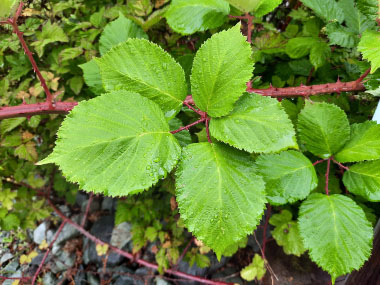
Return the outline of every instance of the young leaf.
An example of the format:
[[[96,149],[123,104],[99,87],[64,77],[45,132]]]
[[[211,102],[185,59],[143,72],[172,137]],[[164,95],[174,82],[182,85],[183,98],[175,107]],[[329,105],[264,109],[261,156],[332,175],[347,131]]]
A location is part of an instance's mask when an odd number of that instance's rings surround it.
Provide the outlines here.
[[[363,197],[370,201],[379,202],[380,200],[380,160],[375,160],[356,164],[350,167],[348,171],[346,171],[343,177],[343,182],[349,191],[355,194]]]
[[[360,42],[358,46],[358,50],[362,53],[364,59],[367,59],[371,64],[371,74],[375,72],[380,66],[380,32],[367,30],[362,35]]]
[[[243,149],[250,152],[265,152],[265,153],[283,150],[291,147],[298,148],[292,123],[278,101],[274,99],[256,94],[250,94],[246,93],[236,104],[234,109],[229,115],[224,117],[211,119],[210,124],[210,133],[217,139],[227,143],[239,149]]]
[[[281,213],[273,215],[268,222],[275,227],[273,231],[271,231],[273,237],[276,241],[278,245],[283,247],[284,252],[289,255],[292,254],[297,256],[301,256],[306,250],[303,244],[299,231],[299,227],[297,221],[292,221],[292,213],[287,210],[283,210]]]
[[[230,10],[229,4],[223,0],[173,0],[165,16],[170,27],[176,32],[185,35],[193,34],[198,31],[203,31],[219,27],[227,21],[227,15],[229,14]]]
[[[83,75],[85,82],[96,95],[101,95],[99,94],[105,93],[105,91],[103,87],[101,77],[100,70],[97,63],[94,59],[91,60],[78,66],[83,70]]]
[[[58,138],[53,153],[38,164],[54,163],[59,166],[67,180],[78,183],[82,189],[113,196],[119,196],[139,192],[150,187],[172,170],[178,159],[181,150],[179,144],[169,131],[169,127],[161,110],[154,102],[135,93],[122,90],[102,95],[86,102],[80,102],[66,118],[58,132]]]
[[[302,3],[306,6],[314,11],[316,15],[325,20],[326,22],[335,21],[342,23],[344,19],[344,14],[343,10],[339,7],[338,3],[334,0],[302,0]]]
[[[300,140],[305,146],[307,150],[313,153],[313,154],[322,158],[327,158],[339,151],[350,137],[350,129],[347,117],[344,111],[335,105],[324,103],[311,103],[307,102],[305,107],[301,112],[298,119],[298,128]]]
[[[342,150],[335,155],[336,160],[343,163],[348,162],[355,162],[367,160],[371,160],[380,159],[380,125],[373,121],[367,121],[363,123],[351,125],[351,137]]]
[[[123,89],[130,91],[137,92],[158,104],[164,112],[166,117],[171,118],[178,113],[187,94],[187,89],[184,72],[180,65],[167,53],[159,46],[144,39],[129,39],[129,40],[116,46],[109,52],[101,58],[96,60],[100,69],[104,88],[108,91]]]
[[[327,61],[331,54],[331,49],[329,45],[325,42],[319,41],[311,48],[310,53],[310,61],[316,69],[323,66]]]
[[[248,281],[252,281],[256,279],[261,280],[264,276],[266,272],[265,262],[263,258],[258,254],[256,253],[253,258],[252,263],[247,266],[241,270],[240,274],[243,279]]]
[[[240,33],[240,23],[228,30],[215,34],[201,46],[194,59],[191,78],[191,88],[194,101],[199,108],[213,117],[218,117],[226,115],[233,109],[234,104],[246,89],[246,82],[250,80],[253,70],[253,62],[251,59],[251,48],[245,37]]]
[[[361,267],[370,256],[373,234],[373,230],[363,211],[353,200],[346,196],[340,195],[311,194],[307,200],[302,203],[299,214],[299,225],[301,236],[312,260],[328,272],[332,277],[333,285],[337,276],[343,275]]]
[[[177,200],[182,219],[189,230],[207,246],[214,250],[219,259],[228,247],[234,244],[253,231],[260,219],[264,209],[265,201],[264,183],[261,177],[255,174],[256,170],[254,162],[247,153],[232,148],[222,144],[212,144],[208,143],[202,143],[192,144],[183,149],[183,155],[176,174]]]
[[[130,20],[124,17],[124,16],[121,12],[118,19],[108,24],[107,25],[101,35],[99,42],[99,50],[101,55],[103,55],[107,52],[113,47],[120,43],[125,41],[130,38],[141,38],[148,39],[148,37],[144,31],[136,24]]]
[[[7,17],[11,16],[11,11],[14,6],[18,1],[14,0],[2,0],[0,3],[0,18]]]
[[[296,38],[290,39],[286,45],[286,52],[289,57],[296,59],[308,55],[313,46],[319,42],[319,39],[314,37],[300,37]]]
[[[285,151],[278,154],[261,155],[256,161],[259,173],[263,176],[266,186],[267,198],[271,204],[278,205],[294,202],[306,198],[312,190],[316,188],[318,184],[318,179],[314,167],[308,158],[301,153],[296,151]]]

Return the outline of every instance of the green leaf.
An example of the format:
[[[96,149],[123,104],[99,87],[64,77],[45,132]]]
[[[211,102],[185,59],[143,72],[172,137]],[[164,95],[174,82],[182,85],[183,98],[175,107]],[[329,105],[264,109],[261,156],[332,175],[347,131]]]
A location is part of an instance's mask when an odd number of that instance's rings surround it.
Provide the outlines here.
[[[174,136],[178,141],[182,148],[189,144],[193,142],[192,141],[190,133],[188,130],[184,130],[180,132],[174,134]],[[178,129],[183,126],[182,122],[181,120],[177,118],[173,118],[173,119],[169,121],[170,130],[173,131]]]
[[[371,160],[380,159],[380,125],[373,121],[366,121],[366,122],[358,124],[351,125],[351,136],[349,141],[345,145],[341,151],[335,155],[336,160],[340,162],[355,162],[367,160]]]
[[[296,38],[290,39],[286,45],[286,54],[290,57],[295,59],[303,57],[309,54],[311,49],[318,43],[320,42],[318,38],[312,37],[300,37]]]
[[[176,195],[181,217],[189,230],[207,246],[214,250],[219,259],[225,250],[253,231],[261,218],[266,200],[265,198],[264,183],[261,177],[255,174],[256,168],[252,159],[247,153],[237,150],[222,144],[198,143],[187,146],[183,151],[183,155],[176,174]]]
[[[252,11],[259,7],[260,3],[264,1],[262,0],[228,0],[229,3],[235,7],[247,13]]]
[[[10,15],[12,10],[12,9],[18,1],[14,0],[1,0],[0,5],[0,18],[12,16]]]
[[[346,196],[340,195],[334,195],[314,194],[301,204],[299,215],[299,225],[301,236],[312,260],[316,263],[331,275],[334,284],[336,277],[343,275],[360,268],[370,255],[373,235],[373,230],[363,211],[353,200]]]
[[[261,0],[259,5],[256,9],[254,13],[254,16],[258,17],[262,17],[267,14],[271,12],[283,2],[282,0]]]
[[[8,231],[17,229],[20,225],[21,222],[19,218],[16,214],[10,213],[2,219],[1,223],[1,227],[4,231]]]
[[[344,14],[343,10],[339,7],[338,3],[334,0],[302,0],[302,3],[306,6],[314,11],[316,15],[323,19],[327,22],[332,21],[338,21],[336,22],[342,23],[344,19]]]
[[[379,16],[379,5],[378,0],[356,0],[357,6],[361,13],[362,13],[373,21],[375,21]]]
[[[166,117],[171,118],[178,113],[187,94],[187,89],[184,72],[180,65],[167,53],[159,46],[144,39],[129,39],[129,40],[115,47],[109,52],[101,58],[96,60],[101,72],[102,81],[105,89],[109,91],[120,89],[136,92],[158,104],[164,112]]]
[[[358,50],[362,53],[364,59],[368,60],[371,64],[371,74],[373,74],[380,66],[380,32],[367,30],[362,35],[360,42],[358,46]]]
[[[296,151],[285,151],[278,154],[273,154],[261,155],[256,162],[259,173],[263,176],[266,186],[267,198],[271,204],[278,205],[294,202],[306,198],[312,190],[316,188],[318,184],[318,179],[314,167],[308,158],[301,153]]]
[[[351,31],[346,27],[334,22],[326,24],[326,32],[330,41],[329,44],[332,45],[339,45],[343,47],[349,48],[353,48],[357,43],[359,40],[355,33]]]
[[[85,82],[96,95],[101,95],[99,94],[105,93],[105,91],[103,87],[102,82],[100,71],[100,70],[97,63],[94,59],[90,60],[90,61],[80,65],[79,66],[83,71],[83,75]]]
[[[227,15],[229,14],[230,10],[229,4],[223,0],[173,0],[168,10],[165,15],[168,24],[174,31],[183,35],[187,35],[192,34],[198,31],[204,31],[210,29],[216,28],[224,24],[227,20]]]
[[[113,47],[124,41],[128,40],[130,38],[141,38],[148,39],[148,37],[144,31],[136,24],[130,20],[124,17],[124,16],[121,12],[118,19],[114,21],[107,24],[102,33],[99,42],[99,50],[101,55],[103,55],[109,51]]]
[[[19,118],[15,118],[5,119],[0,121],[0,133],[2,136],[7,133],[11,131],[17,127],[21,124],[27,119],[23,117],[17,117]]]
[[[81,47],[78,47],[74,48],[67,48],[63,50],[59,53],[59,55],[58,59],[61,64],[63,61],[67,61],[71,59],[77,58],[78,57],[83,53],[83,49]]]
[[[283,247],[284,252],[289,255],[292,254],[292,255],[301,256],[306,250],[304,246],[300,235],[298,223],[292,220],[292,214],[289,210],[284,210],[280,213],[272,216],[269,221],[270,224],[275,226],[274,230],[271,232],[273,237],[276,241],[278,245]]]
[[[338,4],[344,13],[345,18],[345,22],[348,28],[352,31],[357,34],[360,34],[368,29],[370,29],[376,25],[375,21],[372,20],[362,14],[355,5],[355,4],[354,0],[339,0]]]
[[[59,25],[55,23],[53,25],[49,20],[47,23],[42,26],[42,31],[36,33],[37,41],[34,42],[30,45],[34,46],[40,58],[43,55],[45,46],[50,43],[57,42],[68,42],[69,40],[66,34],[63,30]]]
[[[198,51],[194,59],[191,78],[191,88],[194,101],[199,108],[213,117],[218,117],[226,115],[233,109],[234,104],[246,89],[246,83],[250,80],[253,70],[253,63],[251,59],[251,50],[250,45],[240,31],[240,23],[230,29],[216,34],[206,41]]]
[[[311,48],[310,55],[310,61],[316,69],[323,66],[328,60],[328,59],[331,55],[331,50],[330,46],[326,43],[321,41],[317,43]]]
[[[80,91],[82,90],[83,84],[84,83],[83,80],[82,76],[75,76],[68,80],[69,82],[70,89],[77,95],[79,95]]]
[[[240,274],[243,279],[247,281],[252,281],[256,279],[261,280],[264,276],[266,272],[265,262],[263,258],[258,254],[256,253],[251,263],[247,266],[241,270]]]
[[[356,164],[350,167],[348,171],[346,171],[343,177],[343,182],[349,191],[357,195],[359,195],[370,201],[379,202],[380,200],[380,160],[376,160],[374,161],[364,162]]]
[[[302,143],[305,145],[306,149],[315,155],[324,158],[328,158],[339,151],[348,140],[350,136],[350,129],[347,117],[344,111],[335,105],[324,103],[314,103],[306,102],[306,106],[301,112],[298,119],[298,127],[299,137]]]
[[[279,102],[275,99],[255,94],[250,94],[246,93],[236,104],[235,108],[229,115],[224,117],[211,119],[210,124],[210,133],[217,139],[227,143],[239,149],[243,149],[250,152],[265,152],[265,153],[283,150],[289,148],[298,148],[295,136],[293,125]]]
[[[82,189],[112,196],[123,196],[141,191],[150,187],[172,170],[178,159],[181,150],[179,144],[169,131],[169,127],[161,110],[154,102],[135,93],[122,90],[102,95],[86,102],[80,102],[66,118],[58,132],[58,138],[53,153],[38,164],[53,163],[57,164],[68,181],[78,183]]]

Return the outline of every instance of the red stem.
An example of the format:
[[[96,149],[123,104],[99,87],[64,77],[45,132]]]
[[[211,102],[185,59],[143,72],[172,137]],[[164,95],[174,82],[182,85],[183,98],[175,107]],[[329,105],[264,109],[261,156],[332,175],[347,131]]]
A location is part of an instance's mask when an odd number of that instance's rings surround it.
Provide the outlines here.
[[[89,239],[97,244],[104,245],[108,245],[109,249],[143,266],[157,270],[158,269],[158,265],[146,261],[142,259],[135,259],[133,255],[123,250],[113,246],[99,239],[92,235],[88,232],[82,227],[70,219],[65,216],[49,199],[47,199],[48,203],[59,216],[67,223],[68,223]],[[165,270],[165,273],[173,275],[191,280],[205,284],[220,285],[233,284],[231,283],[222,282],[218,281],[214,281],[200,277],[192,275],[172,269]]]
[[[171,131],[171,134],[174,134],[180,132],[184,130],[188,130],[189,128],[205,121],[206,119],[207,118],[202,118],[186,126],[180,128],[174,131]]]
[[[247,20],[247,40],[251,45],[252,41],[252,31],[253,25],[252,21],[253,19],[253,15],[252,17],[249,13],[245,13],[247,14],[245,15]]]
[[[326,195],[329,195],[329,188],[328,190],[329,182],[329,177],[330,169],[331,161],[331,157],[327,159],[327,168],[325,176],[326,181],[325,188]]]
[[[93,199],[93,193],[90,193],[90,194],[86,208],[85,213],[82,220],[81,225],[83,227],[85,226],[85,222],[86,222],[90,207],[92,203]]]
[[[321,163],[325,161],[326,160],[317,160],[319,161],[315,161],[313,164],[313,166],[314,166]]]
[[[358,83],[362,82],[366,76],[370,73],[371,69],[372,68],[368,68],[365,72],[366,73],[364,73],[355,81]]]
[[[44,264],[48,256],[53,245],[57,239],[59,235],[63,229],[66,223],[66,221],[63,221],[55,234],[54,238],[50,244],[46,252],[45,253],[41,262],[39,265],[39,266],[33,277],[32,281],[32,285],[34,285],[38,276],[41,271]]]
[[[37,76],[47,96],[46,101],[48,104],[50,109],[54,109],[53,104],[53,97],[48,88],[46,82],[41,73],[33,57],[32,53],[29,49],[23,37],[23,33],[19,30],[17,23],[18,18],[20,15],[22,11],[23,6],[23,2],[21,1],[19,5],[18,9],[14,17],[13,18],[9,18],[6,22],[12,26],[13,30],[13,32],[17,35],[20,42],[24,50],[24,51],[28,57]]]
[[[333,158],[332,157],[332,161],[336,164],[342,169],[346,170],[347,171],[350,169],[339,162],[337,161]]]
[[[53,104],[53,109],[50,108],[50,105],[47,101],[42,103],[28,104],[23,104],[16,106],[0,107],[0,120],[3,119],[18,117],[30,117],[35,115],[52,114],[66,114],[75,107],[79,103],[75,102],[57,102]]]
[[[267,208],[266,217],[263,232],[262,252],[262,258],[265,259],[265,251],[267,240],[266,236],[268,224],[269,224],[269,220],[271,213],[271,206],[270,204],[266,204],[268,205]]]

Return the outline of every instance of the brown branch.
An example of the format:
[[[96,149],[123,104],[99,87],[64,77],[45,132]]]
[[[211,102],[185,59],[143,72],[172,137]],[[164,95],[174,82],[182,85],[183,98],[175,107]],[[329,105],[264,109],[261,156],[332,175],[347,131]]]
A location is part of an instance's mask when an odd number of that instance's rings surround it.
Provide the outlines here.
[[[32,53],[29,49],[23,37],[23,33],[19,30],[17,23],[18,18],[20,15],[22,11],[23,6],[23,2],[21,1],[17,10],[13,18],[9,18],[5,23],[11,25],[13,29],[13,34],[14,32],[17,36],[23,48],[25,53],[28,57],[30,62],[31,62],[33,69],[37,76],[47,96],[46,101],[48,104],[50,109],[53,109],[53,97],[48,88],[46,82],[41,73],[33,57]]]
[[[44,255],[42,260],[38,268],[33,277],[32,281],[32,285],[34,285],[40,272],[41,272],[43,266],[49,254],[52,247],[55,242],[63,229],[66,223],[66,221],[63,221],[55,234],[54,238],[51,242],[47,250]]]
[[[139,264],[139,265],[143,266],[157,270],[158,269],[158,265],[146,261],[142,259],[135,259],[133,255],[123,250],[113,246],[108,243],[104,242],[96,237],[92,235],[88,232],[82,227],[67,217],[47,198],[48,203],[53,209],[61,218],[65,222],[73,226],[77,230],[89,239],[97,244],[104,245],[108,245],[109,249]],[[205,284],[218,285],[222,285],[233,284],[219,281],[215,281],[200,277],[192,275],[172,269],[165,270],[165,273],[173,275],[191,280]]]
[[[42,103],[28,104],[23,104],[16,106],[0,107],[0,120],[3,119],[18,117],[30,117],[35,115],[52,114],[66,114],[75,107],[79,103],[75,102],[57,102],[53,104],[53,108],[52,109],[47,101]]]

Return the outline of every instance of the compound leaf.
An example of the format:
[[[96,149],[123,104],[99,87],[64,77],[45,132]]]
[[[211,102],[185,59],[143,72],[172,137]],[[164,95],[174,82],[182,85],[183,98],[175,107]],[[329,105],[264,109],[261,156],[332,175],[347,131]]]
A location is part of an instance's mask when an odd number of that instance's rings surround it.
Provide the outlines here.
[[[343,177],[343,182],[349,191],[355,194],[363,197],[370,201],[380,202],[380,160],[375,160],[356,164],[350,167],[348,171],[346,171]]]
[[[186,96],[187,90],[184,71],[178,63],[167,53],[159,46],[144,39],[130,39],[125,42],[118,45],[101,58],[96,60],[100,69],[104,87],[108,91],[123,89],[138,93],[150,99],[159,105],[164,112],[166,117],[171,118],[175,116],[179,111]]]
[[[297,221],[292,221],[292,214],[289,210],[284,210],[280,213],[272,216],[269,221],[270,224],[275,226],[274,230],[271,232],[273,237],[276,241],[278,245],[283,247],[284,252],[289,255],[292,254],[297,256],[301,256],[306,250],[304,246],[300,235],[299,228]]]
[[[67,180],[78,183],[80,187],[86,190],[113,196],[121,196],[139,192],[150,187],[172,170],[178,159],[181,149],[177,141],[169,131],[169,127],[161,110],[154,102],[135,93],[121,90],[99,96],[86,102],[80,102],[66,118],[58,132],[58,138],[53,153],[38,164],[54,163],[59,166]]]
[[[373,121],[367,121],[363,123],[351,125],[351,136],[349,141],[345,145],[342,150],[335,155],[335,159],[341,162],[355,162],[367,160],[371,160],[380,159],[380,125]]]
[[[366,218],[364,211],[349,197],[337,194],[328,196],[323,194],[312,194],[301,204],[299,215],[299,225],[301,236],[312,260],[329,273],[332,277],[333,284],[337,276],[343,275],[361,267],[365,261],[370,257],[373,233],[372,226]]]
[[[375,72],[380,66],[380,32],[367,30],[363,33],[360,41],[358,46],[358,50],[362,53],[364,59],[367,59],[371,64],[371,74]]]
[[[335,105],[324,103],[311,103],[307,102],[305,107],[301,112],[298,119],[298,128],[300,140],[305,146],[307,150],[313,153],[313,154],[322,158],[327,158],[339,151],[350,137],[350,126],[346,115],[344,111]]]
[[[343,47],[349,48],[353,48],[357,43],[358,39],[357,35],[348,28],[341,25],[335,22],[331,22],[333,23],[328,23],[326,26],[326,32],[328,36],[330,41],[329,44],[332,45],[339,45]]]
[[[259,173],[263,176],[266,186],[267,197],[270,203],[275,205],[279,205],[288,203],[292,203],[298,200],[302,200],[308,196],[310,192],[318,186],[318,179],[314,167],[308,158],[301,153],[296,151],[285,151],[278,154],[271,154],[261,155],[256,162]]]
[[[107,25],[101,35],[99,42],[99,50],[102,56],[107,52],[113,47],[120,43],[125,41],[130,38],[141,38],[148,39],[148,37],[144,31],[136,24],[130,20],[124,17],[124,15],[120,13],[118,19],[108,24]]]
[[[227,21],[227,15],[229,14],[230,10],[229,4],[223,0],[173,0],[165,16],[170,27],[178,33],[185,35],[193,34],[198,31],[203,31],[219,27]]]
[[[235,244],[254,230],[261,218],[266,200],[264,183],[261,177],[255,174],[256,170],[253,159],[248,154],[225,145],[206,142],[188,145],[183,151],[182,159],[177,170],[176,191],[177,200],[181,216],[188,229],[207,246],[214,250],[219,259],[228,247]]]
[[[334,0],[302,0],[302,3],[306,6],[314,11],[316,15],[325,20],[326,22],[335,21],[342,23],[344,19],[344,14],[343,10],[339,7],[338,3]]]
[[[191,88],[194,101],[199,108],[213,117],[218,117],[226,115],[233,109],[234,104],[246,89],[246,83],[250,80],[253,70],[253,62],[251,59],[251,50],[250,45],[240,31],[240,24],[238,24],[231,29],[215,34],[201,46],[194,59],[191,78]]]
[[[298,148],[292,123],[278,101],[274,99],[256,94],[250,94],[246,93],[236,104],[234,109],[229,115],[224,117],[211,119],[210,124],[210,133],[217,139],[227,143],[239,149],[243,149],[250,152],[271,152],[278,151],[289,148]]]

